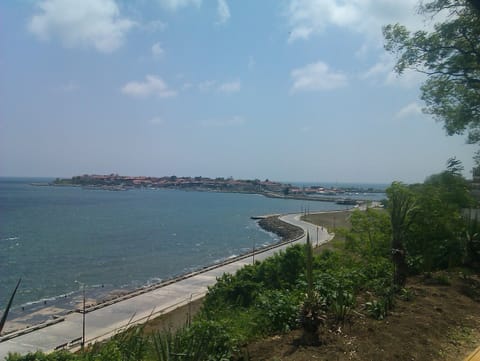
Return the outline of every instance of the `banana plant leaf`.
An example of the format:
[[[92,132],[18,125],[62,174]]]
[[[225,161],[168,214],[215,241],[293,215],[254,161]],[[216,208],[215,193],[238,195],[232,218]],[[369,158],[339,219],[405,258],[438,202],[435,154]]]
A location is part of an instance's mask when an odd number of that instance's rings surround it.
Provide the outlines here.
[[[21,280],[21,277],[18,281],[16,286],[10,298],[2,317],[0,321],[0,335],[2,331],[8,315],[10,309],[15,295],[18,288],[20,284]]]

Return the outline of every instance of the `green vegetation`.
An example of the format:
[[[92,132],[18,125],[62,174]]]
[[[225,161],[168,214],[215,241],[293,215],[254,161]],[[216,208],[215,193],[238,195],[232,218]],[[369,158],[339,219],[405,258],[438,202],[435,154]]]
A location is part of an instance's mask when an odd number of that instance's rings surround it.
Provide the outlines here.
[[[133,328],[109,341],[86,350],[84,354],[72,355],[67,353],[57,352],[47,356],[40,354],[21,356],[10,356],[9,361],[37,360],[167,360],[216,360],[227,359],[242,352],[240,347],[249,341],[273,334],[282,333],[301,326],[308,332],[312,334],[314,338],[305,338],[305,342],[314,343],[320,337],[317,330],[347,321],[358,292],[365,289],[365,285],[373,291],[391,279],[391,266],[386,259],[370,264],[370,260],[364,260],[349,251],[327,251],[318,256],[314,255],[309,241],[308,246],[293,246],[264,261],[246,266],[234,275],[226,274],[219,279],[215,286],[211,287],[205,299],[202,311],[196,317],[190,326],[173,333],[161,331],[148,335],[143,333],[142,328]]]
[[[436,24],[432,32],[420,31],[410,33],[403,25],[397,24],[384,27],[384,35],[386,40],[385,49],[397,55],[398,59],[395,69],[399,74],[403,73],[407,68],[427,74],[427,78],[421,88],[422,98],[426,104],[425,111],[444,123],[444,127],[448,135],[467,133],[469,143],[480,143],[480,14],[478,1],[470,0],[434,0],[426,2],[420,2],[419,9],[420,13],[430,20],[440,14],[440,18],[446,15],[446,20]]]
[[[16,286],[13,292],[12,293],[8,303],[7,304],[7,305],[0,320],[0,334],[2,331],[4,326],[9,312],[12,305],[13,300],[17,291],[21,281],[21,277],[18,281]]]
[[[350,227],[339,231],[344,241],[315,255],[309,237],[305,246],[293,246],[269,259],[246,266],[234,275],[225,274],[209,290],[201,311],[191,324],[175,332],[163,331],[145,334],[142,327],[134,327],[102,344],[97,344],[79,354],[56,352],[49,355],[37,353],[24,356],[10,355],[8,361],[49,360],[225,360],[242,357],[242,346],[250,341],[270,335],[284,333],[295,328],[303,328],[301,343],[311,345],[321,342],[322,332],[348,322],[359,302],[364,313],[378,320],[386,318],[398,299],[411,300],[414,296],[405,286],[409,276],[421,274],[439,284],[448,286],[451,278],[444,274],[431,275],[433,271],[457,268],[463,269],[465,280],[469,280],[469,270],[480,270],[480,227],[474,202],[470,195],[467,182],[460,173],[464,169],[456,158],[448,159],[446,171],[430,176],[423,184],[407,185],[395,181],[387,190],[386,210],[354,211],[349,218]],[[420,4],[420,12],[428,16],[446,13],[446,20],[435,25],[433,32],[418,31],[412,34],[402,24],[388,25],[384,29],[387,50],[399,56],[396,66],[398,74],[410,68],[428,75],[421,89],[427,112],[443,122],[448,135],[467,133],[469,142],[480,144],[480,7],[477,0],[434,0]],[[468,337],[462,328],[452,335],[453,340]],[[288,195],[293,189],[277,184],[278,192]],[[71,182],[84,185],[85,179],[73,177]],[[476,176],[480,174],[480,153],[477,158]],[[169,182],[178,182],[177,177],[170,177]],[[261,184],[258,179],[246,183]],[[141,179],[145,184],[151,180]]]
[[[406,253],[405,244],[408,232],[414,219],[413,213],[415,209],[415,199],[410,189],[398,182],[394,182],[387,190],[388,200],[388,208],[390,215],[392,234],[391,250],[392,254],[392,260],[395,268],[394,277],[394,285],[401,288],[405,285],[407,274]]]
[[[162,331],[146,334],[143,327],[134,327],[101,344],[96,344],[78,355],[60,351],[47,355],[37,353],[24,356],[10,355],[8,361],[47,360],[51,361],[84,360],[224,360],[242,357],[242,346],[253,340],[301,327],[303,334],[300,343],[311,345],[322,341],[322,332],[348,322],[355,307],[360,304],[364,313],[378,320],[386,318],[398,298],[409,300],[415,296],[405,287],[409,275],[423,274],[438,284],[450,285],[449,276],[441,274],[431,277],[433,271],[462,267],[467,281],[469,269],[480,269],[480,226],[476,211],[471,210],[475,203],[470,196],[467,182],[461,175],[462,165],[453,157],[448,162],[446,171],[430,176],[423,184],[407,185],[395,181],[387,190],[386,210],[354,211],[349,218],[350,227],[339,231],[344,241],[315,255],[309,237],[306,246],[293,246],[269,259],[246,266],[234,275],[225,274],[209,290],[201,311],[191,324],[177,331]],[[410,68],[429,75],[421,89],[427,112],[443,122],[448,135],[467,133],[469,143],[480,143],[480,12],[477,1],[457,0],[434,0],[420,5],[420,12],[429,16],[447,12],[446,21],[436,24],[433,32],[418,31],[412,34],[402,24],[389,25],[384,28],[387,49],[398,56],[396,70],[399,74]],[[75,184],[90,184],[86,177],[74,177],[71,182]],[[292,188],[277,184],[279,193],[289,194]],[[177,177],[169,177],[168,182],[178,182]],[[258,186],[260,180],[248,182]],[[139,179],[145,184],[151,179]]]
[[[423,184],[407,185],[394,182],[387,191],[386,209],[354,210],[348,217],[349,227],[340,231],[344,241],[315,255],[309,237],[306,246],[293,246],[264,261],[245,266],[234,275],[224,274],[209,290],[201,310],[191,324],[177,331],[157,331],[146,335],[142,327],[134,327],[104,343],[96,345],[79,354],[56,352],[48,356],[39,353],[23,356],[11,355],[8,361],[45,360],[223,360],[242,356],[242,346],[253,340],[299,328],[304,331],[299,343],[307,345],[320,344],[325,333],[348,322],[355,309],[378,320],[384,319],[395,306],[396,299],[409,300],[414,296],[404,285],[408,276],[423,273],[439,284],[449,285],[449,278],[440,276],[430,277],[432,271],[457,267],[479,268],[480,264],[480,226],[472,212],[465,212],[465,208],[472,206],[466,180],[459,174],[460,162],[450,159],[444,172],[429,177]]]

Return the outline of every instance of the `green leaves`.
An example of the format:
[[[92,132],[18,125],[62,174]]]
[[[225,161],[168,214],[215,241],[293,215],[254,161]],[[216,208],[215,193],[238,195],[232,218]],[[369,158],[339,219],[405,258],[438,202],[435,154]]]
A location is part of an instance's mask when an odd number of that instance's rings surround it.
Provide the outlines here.
[[[355,210],[350,217],[351,229],[344,232],[346,240],[346,247],[351,250],[358,252],[365,256],[369,255],[388,256],[390,252],[391,226],[388,214],[382,210],[368,209],[365,211]]]
[[[267,290],[260,295],[255,308],[259,310],[259,314],[263,321],[264,328],[267,333],[283,333],[295,328],[298,324],[298,312],[301,302],[301,295],[299,292],[275,290]]]
[[[21,277],[18,281],[16,286],[13,292],[12,293],[8,303],[6,306],[5,310],[0,320],[0,335],[4,326],[10,309],[14,298],[18,288],[21,282]]]
[[[432,32],[420,31],[412,33],[400,24],[388,25],[383,28],[386,50],[397,56],[395,71],[401,75],[406,69],[412,69],[419,72],[427,74],[428,78],[421,88],[422,93],[421,97],[426,103],[425,112],[432,115],[438,120],[444,123],[444,127],[448,135],[467,133],[467,139],[469,143],[480,143],[480,12],[473,7],[466,0],[435,0],[420,4],[420,12],[432,20],[440,13],[446,20],[436,23]]]

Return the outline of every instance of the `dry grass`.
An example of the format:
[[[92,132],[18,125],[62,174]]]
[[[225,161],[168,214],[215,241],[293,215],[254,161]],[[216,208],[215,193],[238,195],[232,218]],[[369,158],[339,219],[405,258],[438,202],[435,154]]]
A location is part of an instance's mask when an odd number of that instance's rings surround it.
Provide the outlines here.
[[[329,212],[309,214],[304,216],[302,216],[302,220],[328,229],[329,233],[336,233],[334,239],[327,243],[315,248],[315,254],[324,251],[322,250],[330,249],[330,250],[341,247],[344,243],[344,238],[338,234],[340,229],[348,229],[351,227],[350,220],[350,216],[353,211],[341,211],[339,212]]]

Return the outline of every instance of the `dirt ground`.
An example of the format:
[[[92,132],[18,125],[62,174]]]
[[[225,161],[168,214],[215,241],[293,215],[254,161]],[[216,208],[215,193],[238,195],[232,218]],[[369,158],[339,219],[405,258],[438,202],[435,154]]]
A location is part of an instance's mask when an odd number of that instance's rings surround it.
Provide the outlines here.
[[[335,232],[339,228],[346,228],[350,227],[350,223],[349,218],[352,212],[353,211],[341,211],[337,212],[313,213],[302,216],[302,220],[318,225],[324,226],[331,232]]]
[[[318,254],[327,249],[335,249],[338,245],[343,243],[344,241],[343,237],[337,233],[339,229],[348,229],[351,227],[350,218],[352,211],[338,211],[340,212],[335,212],[315,213],[302,216],[302,220],[324,227],[328,229],[329,233],[335,233],[334,239],[314,249],[314,252]]]
[[[409,301],[397,298],[394,308],[384,320],[376,320],[366,315],[363,305],[367,295],[358,298],[356,308],[349,321],[342,325],[329,324],[321,330],[319,346],[300,346],[299,341],[302,334],[300,330],[258,341],[246,346],[244,351],[250,361],[299,361],[322,360],[340,361],[347,360],[426,360],[443,360],[447,361],[462,360],[480,345],[480,275],[471,275],[466,280],[460,272],[434,274],[430,279],[420,276],[408,279],[407,288],[413,297]],[[328,228],[331,232],[341,227],[349,227],[350,211],[332,213],[312,214],[304,217],[305,220]],[[334,247],[343,240],[337,238],[329,244],[319,247],[315,252],[320,252],[324,249]]]
[[[480,274],[472,274],[467,277],[460,270],[447,273],[437,273],[428,278],[421,276],[413,277],[408,280],[407,287],[411,296],[409,300],[396,298],[395,305],[384,320],[376,320],[368,316],[363,306],[369,295],[358,296],[356,307],[349,321],[342,325],[335,325],[331,322],[321,329],[319,346],[302,346],[298,343],[303,333],[299,330],[250,343],[243,348],[244,359],[251,361],[300,361],[323,360],[339,361],[350,360],[414,360],[427,361],[432,360],[451,361],[462,360],[480,345]],[[188,319],[188,313],[194,314],[201,306],[201,299],[189,307],[185,306],[157,319],[150,321],[147,330],[174,328],[184,325]],[[331,229],[334,223],[336,227],[349,227],[348,219],[350,212],[341,212],[306,216],[315,223]]]
[[[301,334],[299,330],[253,343],[246,347],[250,361],[270,360],[274,361],[351,360],[462,360],[480,344],[480,279],[477,275],[472,277],[477,284],[473,287],[456,273],[445,276],[450,279],[451,285],[435,284],[435,278],[425,280],[422,276],[410,279],[407,287],[414,296],[409,302],[398,298],[394,308],[384,320],[376,320],[366,315],[360,303],[350,321],[343,325],[325,327],[321,332],[319,346],[298,346]],[[465,294],[476,292],[476,301]]]
[[[145,325],[144,332],[149,333],[154,332],[158,330],[162,331],[165,330],[169,330],[173,331],[181,328],[188,324],[192,319],[196,313],[200,310],[203,302],[203,298],[196,300],[192,301],[189,305],[182,306],[175,309],[167,313],[149,321]]]

